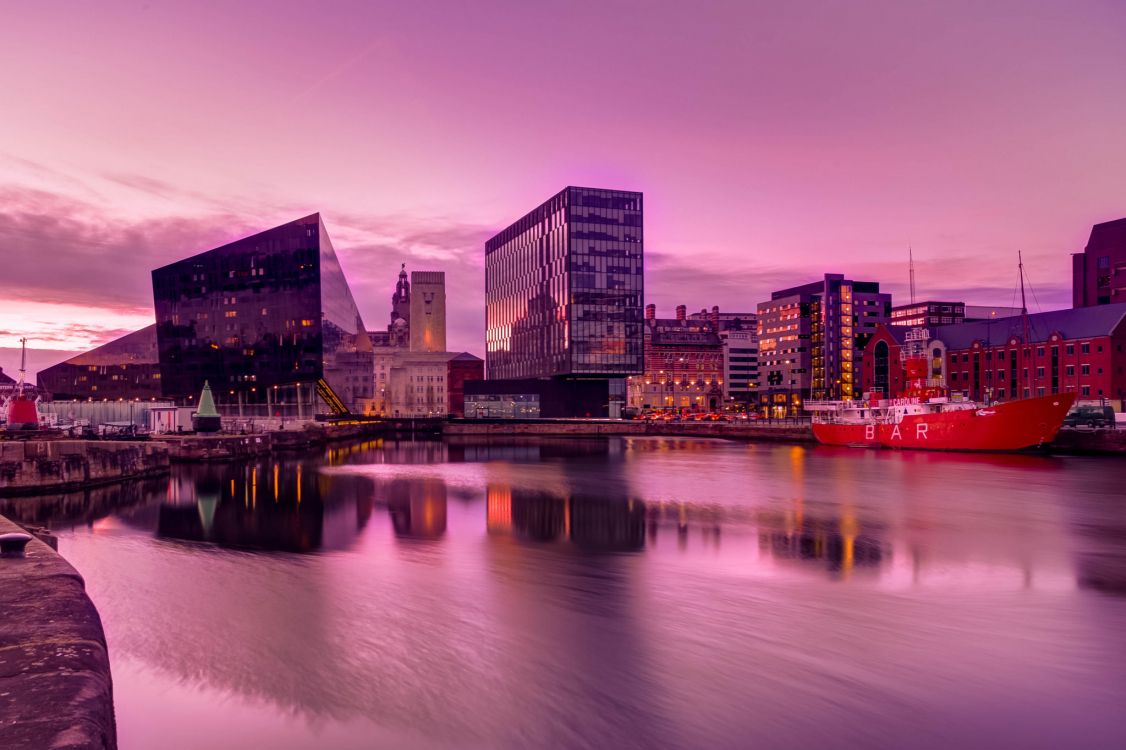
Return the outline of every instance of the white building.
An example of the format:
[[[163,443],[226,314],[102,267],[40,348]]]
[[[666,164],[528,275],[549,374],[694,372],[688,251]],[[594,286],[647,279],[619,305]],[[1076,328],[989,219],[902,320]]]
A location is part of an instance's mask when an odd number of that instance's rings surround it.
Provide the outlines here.
[[[756,330],[723,330],[718,334],[723,343],[724,381],[724,400],[749,403],[755,398],[758,382],[758,339]]]

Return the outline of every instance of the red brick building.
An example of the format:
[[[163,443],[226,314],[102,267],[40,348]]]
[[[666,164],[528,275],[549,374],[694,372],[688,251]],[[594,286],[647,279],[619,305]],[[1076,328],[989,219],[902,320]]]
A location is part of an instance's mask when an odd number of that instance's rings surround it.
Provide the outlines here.
[[[1028,340],[1025,344],[1025,320],[1020,316],[932,329],[926,346],[933,380],[944,382],[952,393],[976,400],[1003,400],[1055,393],[1077,393],[1080,398],[1126,400],[1126,304],[1113,304],[1028,315]],[[878,390],[893,398],[901,395],[904,384],[899,352],[904,342],[893,328],[879,330],[866,347],[862,382],[866,391]]]
[[[460,417],[465,417],[464,408],[465,382],[469,380],[484,380],[484,360],[466,351],[451,358],[447,364],[447,385],[448,413],[453,416]]]

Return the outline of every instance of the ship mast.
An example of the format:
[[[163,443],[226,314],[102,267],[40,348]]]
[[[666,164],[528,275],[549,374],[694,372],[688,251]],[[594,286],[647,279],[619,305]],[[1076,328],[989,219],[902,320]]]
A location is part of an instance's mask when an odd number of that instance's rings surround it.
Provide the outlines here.
[[[26,360],[26,338],[21,338],[21,360],[17,385],[16,389],[16,393],[19,397],[23,395],[25,384]]]
[[[909,243],[909,277],[910,303],[914,306],[916,299],[915,270],[913,260],[913,252]]]
[[[1023,331],[1023,344],[1024,354],[1021,358],[1024,371],[1030,373],[1023,378],[1022,393],[1019,398],[1023,398],[1023,389],[1027,388],[1031,397],[1031,384],[1028,379],[1031,375],[1030,371],[1031,335],[1025,293],[1022,252],[1018,249],[1018,269],[1020,278],[1021,298],[1022,303],[1021,312]]]

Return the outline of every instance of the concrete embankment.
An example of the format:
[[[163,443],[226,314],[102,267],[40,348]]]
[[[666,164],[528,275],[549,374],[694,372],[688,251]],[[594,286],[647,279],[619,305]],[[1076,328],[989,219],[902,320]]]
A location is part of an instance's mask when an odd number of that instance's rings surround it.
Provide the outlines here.
[[[1126,429],[1062,429],[1058,434],[1051,448],[1052,452],[1072,454],[1114,454],[1126,456]]]
[[[391,420],[340,425],[308,425],[300,429],[276,430],[247,434],[174,434],[162,435],[157,439],[167,444],[171,461],[188,463],[245,459],[288,450],[305,450],[334,442],[355,440],[392,434],[408,435],[440,434],[441,420],[413,420]]]
[[[42,492],[82,488],[119,481],[123,479],[160,475],[169,471],[169,452],[167,446],[157,442],[137,442],[62,440],[14,441],[0,441],[0,495],[38,494]]]
[[[24,558],[0,556],[0,746],[6,750],[112,750],[117,747],[110,668],[105,638],[98,612],[85,592],[84,581],[77,571],[42,541],[34,539],[28,544]],[[0,534],[22,531],[17,525],[0,516]]]
[[[759,441],[805,443],[815,441],[810,426],[802,423],[790,424],[770,424],[723,422],[683,422],[604,421],[498,420],[453,420],[444,425],[443,434],[454,436],[542,435],[547,436],[650,436],[705,437]]]

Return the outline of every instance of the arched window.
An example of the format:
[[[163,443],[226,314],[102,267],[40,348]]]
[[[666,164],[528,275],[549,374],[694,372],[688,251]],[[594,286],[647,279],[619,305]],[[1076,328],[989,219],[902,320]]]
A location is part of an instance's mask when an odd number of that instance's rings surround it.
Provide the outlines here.
[[[876,345],[874,353],[874,389],[881,392],[886,396],[890,397],[889,384],[889,347],[886,341],[879,341]]]

